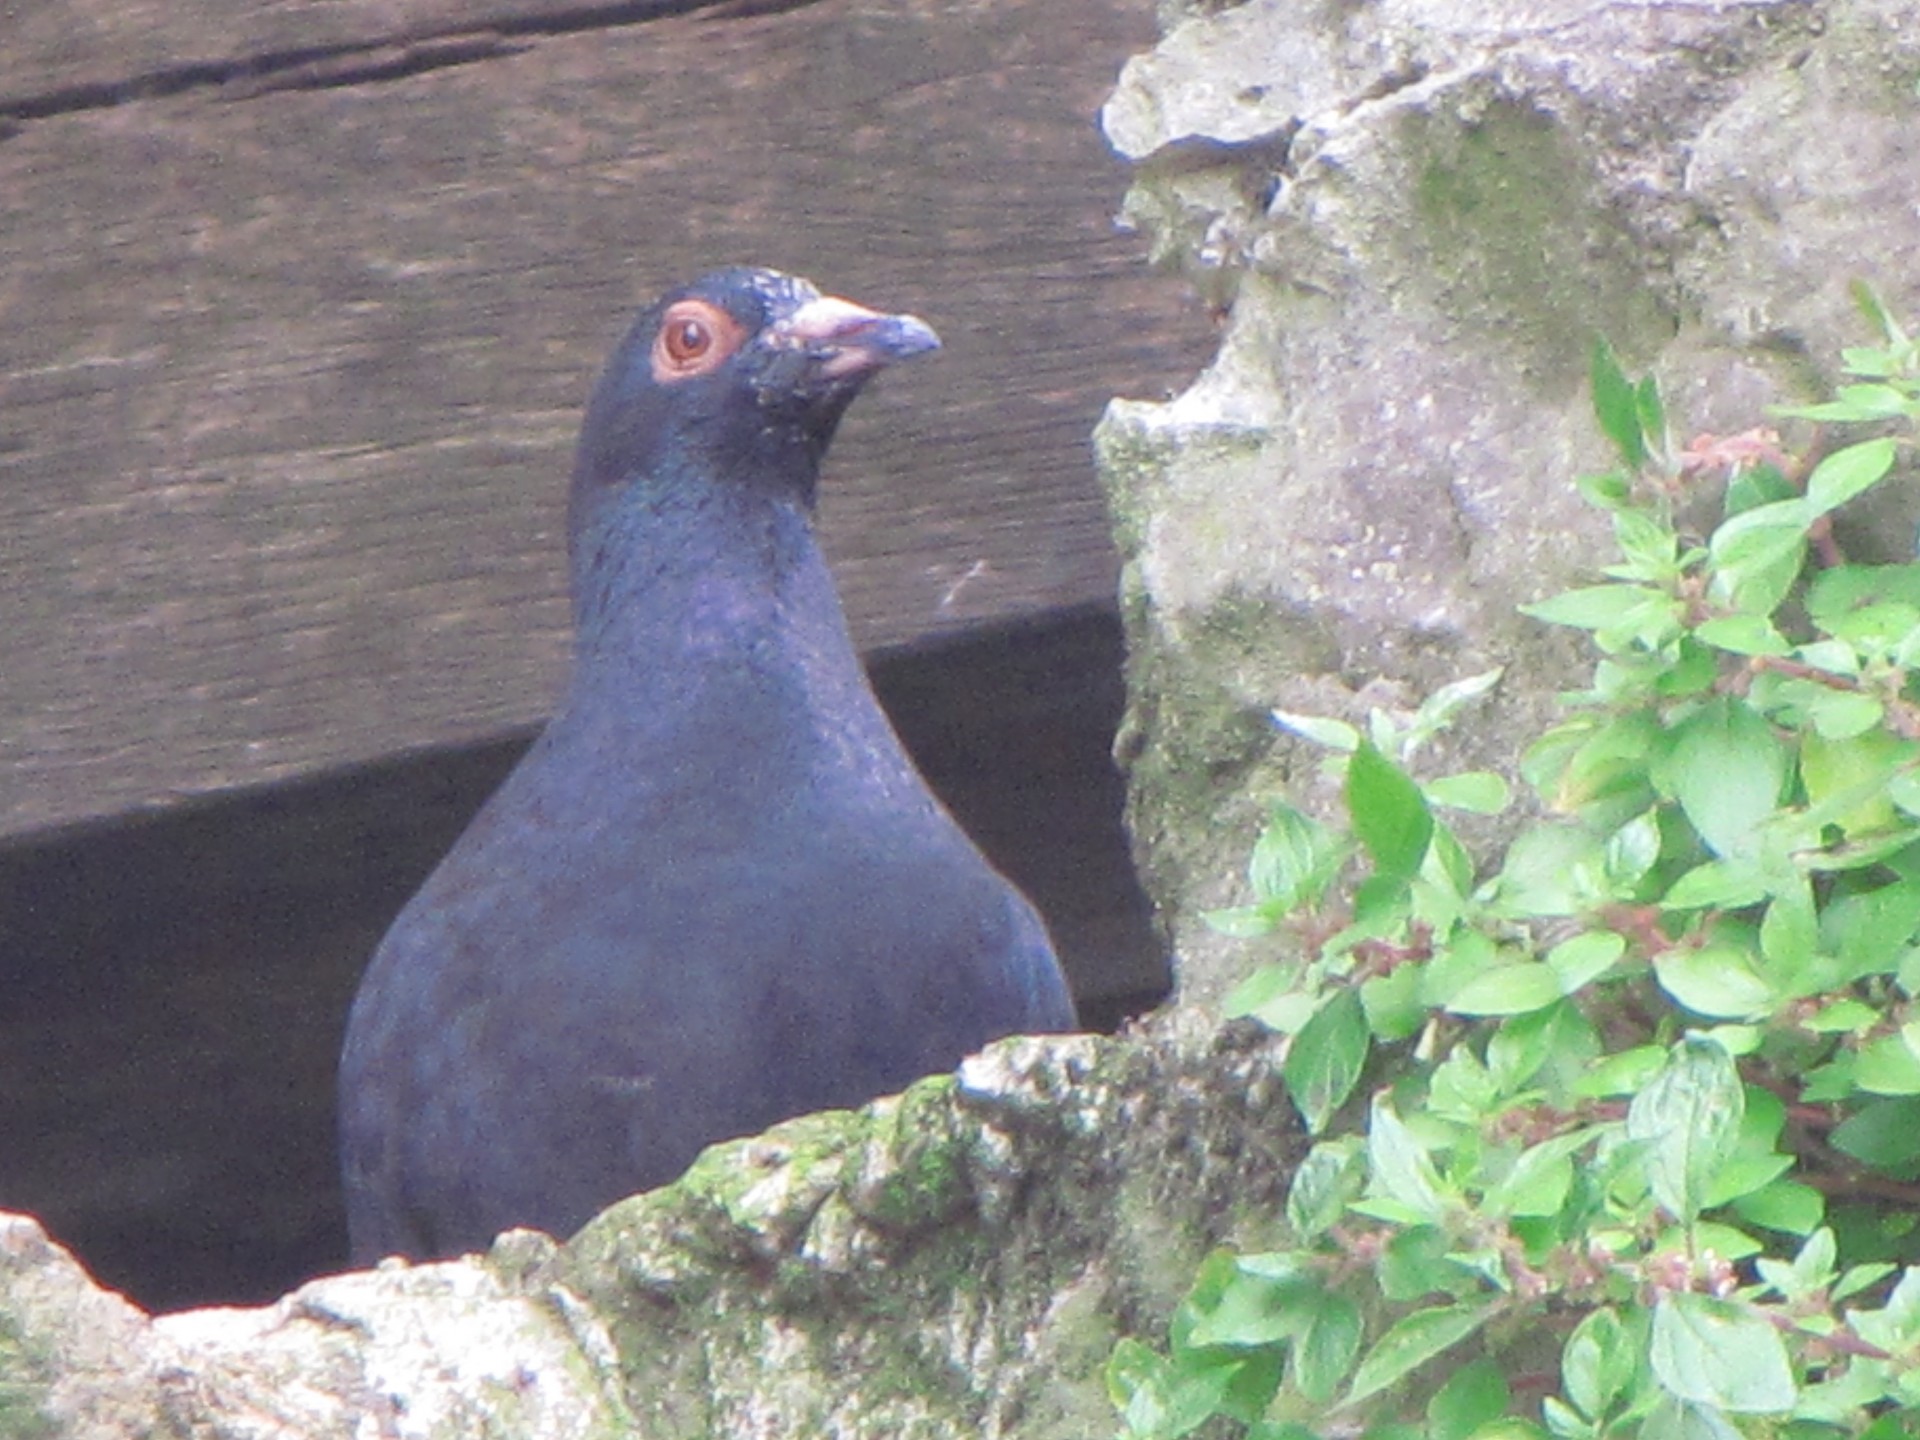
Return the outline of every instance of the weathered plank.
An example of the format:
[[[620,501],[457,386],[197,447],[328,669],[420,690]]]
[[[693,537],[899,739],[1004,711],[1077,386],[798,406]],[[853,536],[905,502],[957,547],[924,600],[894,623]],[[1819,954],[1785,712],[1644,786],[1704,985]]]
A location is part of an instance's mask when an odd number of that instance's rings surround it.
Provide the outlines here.
[[[1157,392],[1190,370],[1202,341],[1108,221],[1123,183],[1090,119],[1120,62],[1152,29],[1138,1],[824,0],[786,13],[720,18],[711,13],[519,38],[477,60],[368,83],[303,89],[205,88],[18,119],[0,156],[0,834],[112,814],[143,804],[500,732],[541,715],[565,660],[560,514],[578,404],[634,304],[664,284],[724,261],[761,260],[935,322],[947,352],[886,377],[848,421],[823,498],[823,525],[861,641],[877,645],[1110,594],[1113,565],[1084,437],[1108,394]],[[53,66],[48,16],[67,15],[88,77],[165,68],[155,56],[205,56],[204,16],[228,10],[238,45],[337,44],[340,16],[400,15],[374,38],[423,23],[429,2],[155,7],[67,0],[34,8],[37,64]],[[0,97],[27,94],[10,38]]]
[[[810,0],[478,0],[204,0],[190,6],[159,0],[41,0],[30,7],[9,7],[0,38],[0,117],[33,117],[101,103],[160,95],[210,85],[241,91],[322,85],[357,76],[389,75],[459,59],[511,53],[541,36],[640,23],[704,10],[720,16],[805,5]]]

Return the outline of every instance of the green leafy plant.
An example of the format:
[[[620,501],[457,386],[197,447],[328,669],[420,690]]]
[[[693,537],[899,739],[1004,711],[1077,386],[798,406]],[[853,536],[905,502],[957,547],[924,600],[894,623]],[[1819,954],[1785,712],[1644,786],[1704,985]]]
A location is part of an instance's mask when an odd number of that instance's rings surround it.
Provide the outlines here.
[[[1421,748],[1499,678],[1483,674],[1440,691],[1409,717],[1374,713],[1365,725],[1280,713],[1276,723],[1327,750],[1344,792],[1345,829],[1282,803],[1252,851],[1249,906],[1210,917],[1232,935],[1286,934],[1297,960],[1254,973],[1229,1004],[1289,1037],[1282,1073],[1314,1143],[1293,1182],[1275,1250],[1211,1256],[1158,1349],[1131,1340],[1116,1348],[1107,1377],[1127,1437],[1173,1440],[1206,1426],[1263,1440],[1462,1440],[1920,1436],[1920,1111],[1920,563],[1851,564],[1834,536],[1833,514],[1887,477],[1920,426],[1920,347],[1863,291],[1880,345],[1844,352],[1850,382],[1829,402],[1780,412],[1794,419],[1892,432],[1792,453],[1771,428],[1672,446],[1657,386],[1627,376],[1604,343],[1592,356],[1594,410],[1621,463],[1579,486],[1610,517],[1619,554],[1602,581],[1527,607],[1536,620],[1586,631],[1598,653],[1590,684],[1518,761],[1543,811],[1489,868],[1477,867],[1447,816],[1506,808],[1508,787],[1494,774],[1421,775]],[[1724,484],[1724,516],[1708,536],[1689,536],[1676,516],[1703,486]]]

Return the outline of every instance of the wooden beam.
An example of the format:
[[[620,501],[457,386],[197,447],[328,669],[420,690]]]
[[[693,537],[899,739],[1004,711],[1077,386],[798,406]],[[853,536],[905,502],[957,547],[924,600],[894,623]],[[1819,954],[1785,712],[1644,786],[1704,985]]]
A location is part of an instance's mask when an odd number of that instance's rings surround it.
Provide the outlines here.
[[[727,261],[794,269],[843,294],[928,317],[948,342],[942,355],[887,375],[855,409],[829,465],[821,518],[859,638],[874,647],[1110,595],[1115,571],[1085,438],[1108,395],[1157,395],[1189,378],[1207,338],[1109,221],[1125,184],[1092,119],[1124,56],[1152,40],[1152,15],[1136,0],[829,0],[763,15],[703,12],[545,31],[510,25],[471,53],[427,46],[414,69],[245,72],[244,58],[445,29],[452,0],[181,4],[45,0],[0,66],[0,318],[0,835],[112,816],[141,806],[487,735],[538,721],[565,666],[562,493],[580,402],[634,307],[663,286]],[[142,98],[112,77],[186,73],[211,57],[214,78]]]

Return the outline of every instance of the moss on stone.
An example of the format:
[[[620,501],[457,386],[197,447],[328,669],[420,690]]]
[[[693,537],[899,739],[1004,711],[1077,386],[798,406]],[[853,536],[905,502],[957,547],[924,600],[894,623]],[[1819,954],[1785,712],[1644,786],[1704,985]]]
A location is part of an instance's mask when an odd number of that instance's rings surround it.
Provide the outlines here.
[[[45,1362],[6,1317],[0,1315],[0,1440],[48,1440],[58,1432],[57,1424],[42,1406],[49,1380]]]
[[[1008,1041],[967,1066],[962,1080],[931,1079],[828,1128],[711,1150],[690,1179],[614,1208],[564,1248],[539,1283],[566,1285],[611,1327],[635,1424],[648,1435],[675,1437],[754,1431],[763,1417],[779,1434],[853,1433],[935,1438],[984,1431],[1075,1438],[1110,1420],[1101,1373],[1114,1339],[1158,1322],[1185,1284],[1180,1272],[1223,1238],[1216,1226],[1241,1205],[1275,1207],[1275,1171],[1292,1162],[1293,1139],[1276,1134],[1277,1158],[1236,1167],[1189,1224],[1159,1216],[1196,1167],[1211,1168],[1225,1141],[1196,1142],[1196,1132],[1215,1125],[1213,1072],[1244,1057],[1142,1047],[1084,1036]],[[644,1252],[683,1243],[689,1225],[701,1235],[700,1283],[657,1282],[661,1266]],[[1229,1088],[1228,1118],[1258,1085],[1246,1080]],[[1132,1199],[1118,1198],[1110,1166],[1137,1188]],[[799,1197],[811,1195],[804,1226],[789,1225]],[[716,1173],[729,1165],[747,1172],[731,1181]],[[1178,1084],[1155,1082],[1169,1068]]]
[[[1094,432],[1096,466],[1108,504],[1116,542],[1123,555],[1137,555],[1147,542],[1149,521],[1172,501],[1175,487],[1191,492],[1205,489],[1181,483],[1190,477],[1201,477],[1217,467],[1242,462],[1264,450],[1271,440],[1270,431],[1254,426],[1205,421],[1179,422],[1170,418],[1167,406],[1115,399],[1110,404]]]
[[[875,1176],[861,1175],[850,1189],[850,1203],[863,1220],[895,1233],[912,1233],[946,1222],[969,1203],[963,1136],[956,1133],[950,1123],[955,1082],[951,1076],[934,1076],[918,1082],[905,1091],[873,1133],[872,1145],[885,1148],[886,1159]]]
[[[1157,629],[1131,637],[1129,724],[1151,739],[1130,758],[1130,825],[1150,857],[1146,867],[1149,890],[1162,905],[1239,872],[1268,800],[1286,787],[1290,750],[1272,723],[1270,711],[1292,676],[1332,669],[1338,657],[1316,627],[1262,597],[1233,594],[1200,614],[1184,617],[1178,637]]]
[[[1621,219],[1596,201],[1600,188],[1589,164],[1553,118],[1529,106],[1496,100],[1475,123],[1425,111],[1409,112],[1400,138],[1415,167],[1413,265],[1429,274],[1439,289],[1439,308],[1460,323],[1520,353],[1519,375],[1543,398],[1562,402],[1585,385],[1588,350],[1595,334],[1605,333],[1622,354],[1637,360],[1654,354],[1676,331],[1675,317],[1648,284],[1649,256]]]
[[[1920,125],[1920,44],[1916,44],[1913,28],[1890,15],[1865,14],[1836,16],[1825,30],[1819,69],[1828,74],[1843,75],[1848,99],[1865,103],[1880,114]]]

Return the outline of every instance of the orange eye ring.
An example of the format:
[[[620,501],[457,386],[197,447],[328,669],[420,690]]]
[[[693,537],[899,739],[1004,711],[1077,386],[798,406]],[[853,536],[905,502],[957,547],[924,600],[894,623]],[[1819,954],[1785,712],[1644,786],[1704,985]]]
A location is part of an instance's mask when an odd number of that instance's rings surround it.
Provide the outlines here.
[[[743,326],[722,308],[704,300],[686,299],[670,305],[662,317],[651,348],[651,364],[654,380],[665,383],[692,378],[712,372],[733,355],[747,337]]]

